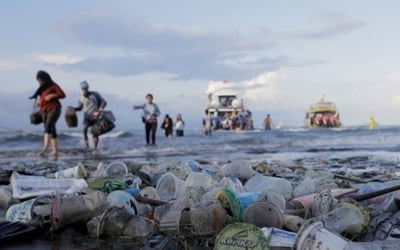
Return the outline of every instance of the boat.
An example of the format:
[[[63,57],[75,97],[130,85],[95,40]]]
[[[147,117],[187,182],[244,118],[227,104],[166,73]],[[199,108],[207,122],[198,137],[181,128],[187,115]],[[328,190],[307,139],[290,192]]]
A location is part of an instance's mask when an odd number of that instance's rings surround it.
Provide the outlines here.
[[[212,122],[212,126],[214,130],[233,130],[237,131],[248,130],[252,130],[254,129],[252,116],[252,112],[244,107],[244,99],[239,99],[235,93],[231,92],[215,92],[208,94],[208,104],[206,110],[208,113]]]
[[[342,123],[340,119],[340,114],[336,108],[336,106],[333,102],[325,101],[323,96],[318,102],[314,104],[307,110],[304,123],[306,127],[311,128],[342,128]]]

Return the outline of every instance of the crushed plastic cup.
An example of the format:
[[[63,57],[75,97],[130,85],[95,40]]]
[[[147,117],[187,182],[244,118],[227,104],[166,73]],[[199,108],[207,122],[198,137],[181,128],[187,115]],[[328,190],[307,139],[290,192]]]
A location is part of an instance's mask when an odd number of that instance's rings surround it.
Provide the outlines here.
[[[315,191],[315,186],[313,180],[309,177],[307,176],[293,191],[293,197],[298,197],[314,193]]]
[[[183,237],[188,236],[192,236],[191,224],[190,217],[190,208],[184,203],[177,201],[169,206],[166,205],[161,207],[158,207],[155,212],[155,219],[159,221],[158,226],[160,232],[167,235],[176,237],[177,236]]]
[[[55,178],[59,179],[64,178],[83,178],[87,177],[88,174],[86,169],[84,165],[81,163],[80,162],[77,166],[59,171],[55,173]]]
[[[283,195],[279,194],[275,192],[263,192],[259,197],[257,201],[261,201],[270,203],[274,205],[283,213],[285,212],[286,208],[286,201]]]
[[[236,193],[234,191],[225,188],[221,190],[216,194],[215,199],[219,200],[223,205],[224,208],[228,209],[232,213],[233,217],[236,221],[242,221],[243,219],[243,213],[246,208],[251,204],[257,200],[261,193],[259,192]]]
[[[304,219],[298,216],[290,215],[284,215],[283,218],[284,219],[283,226],[284,228],[293,232],[298,232],[301,228],[304,225],[305,221]]]
[[[166,173],[160,178],[157,184],[156,189],[162,200],[166,201],[170,201],[178,199],[180,197],[185,194],[187,187],[186,182],[178,178],[174,175],[170,173]]]
[[[6,210],[12,205],[17,203],[17,200],[14,199],[12,193],[12,188],[9,186],[0,186],[0,209],[4,209]]]
[[[58,193],[73,193],[79,191],[83,188],[87,187],[87,182],[83,179],[52,179],[38,178],[30,178],[16,179],[12,179],[13,197],[19,199],[24,199],[44,195],[48,195]]]
[[[338,234],[330,231],[324,227],[323,222],[316,222],[310,225],[304,225],[302,229],[298,232],[295,244],[294,249],[300,250],[329,249],[333,249],[340,250],[345,248],[350,241],[344,238]]]
[[[113,207],[116,206],[125,208],[129,210],[131,209],[134,211],[133,213],[138,215],[147,217],[148,216],[152,213],[152,209],[151,206],[140,203],[129,193],[128,192],[119,190],[120,191],[114,191],[110,193],[107,197],[107,203],[109,207]]]
[[[190,214],[191,228],[193,234],[197,236],[211,235],[212,236],[216,234],[226,226],[228,222],[228,220],[226,212],[219,201],[215,200],[211,200],[196,204],[191,207],[189,212]]]
[[[64,196],[56,195],[52,196],[51,211],[51,231],[56,231],[68,225],[73,224],[79,222],[85,222],[98,215],[107,207],[105,193],[97,191],[83,195],[72,195]]]
[[[115,177],[113,178],[123,177],[127,175],[128,175],[128,168],[125,163],[121,162],[114,162],[110,164],[105,168],[105,177]]]
[[[239,179],[237,177],[233,176],[228,176],[230,177],[224,177],[218,184],[218,186],[222,186],[221,187],[230,189],[238,193],[241,193],[246,192],[246,191],[243,185]]]
[[[186,180],[186,183],[187,187],[198,187],[209,188],[216,184],[216,182],[210,175],[203,173],[193,172],[189,174]]]
[[[243,180],[248,180],[257,174],[257,172],[255,171],[250,167],[244,164],[247,164],[243,162],[236,162],[236,161],[229,164],[222,166],[219,171],[219,175],[223,177],[235,176],[240,179]]]
[[[311,208],[315,202],[316,200],[317,194],[309,194],[311,195],[307,195],[295,198],[290,201],[293,205],[294,203],[296,207],[303,208]],[[340,188],[338,189],[334,189],[330,190],[332,193],[334,197],[343,195],[355,192],[356,191],[358,190],[351,188],[344,189]]]
[[[260,228],[265,227],[271,227],[282,228],[284,221],[283,215],[278,207],[271,203],[259,201],[251,203],[244,211],[243,214],[243,221],[246,223],[253,224]]]
[[[160,200],[161,199],[157,191],[154,187],[148,187],[144,188],[144,189],[140,191],[140,195],[144,197],[156,200]]]
[[[49,225],[50,221],[45,220],[45,218],[50,218],[51,212],[51,207],[52,205],[51,198],[47,196],[42,196],[32,199],[28,200],[24,202],[13,205],[8,209],[6,213],[5,220],[11,222],[19,222],[27,224],[36,225]]]
[[[312,206],[312,213],[314,217],[318,217],[327,213],[332,210],[335,206],[337,202],[332,193],[330,190],[324,190],[315,195],[315,201]]]
[[[265,192],[272,191],[283,195],[286,200],[288,200],[292,198],[292,188],[291,183],[287,180],[283,178],[273,177],[267,176],[257,175],[249,179],[245,184],[245,189],[249,192]]]
[[[123,177],[123,182],[126,183],[127,187],[130,188],[134,188],[139,189],[142,184],[142,180],[138,177],[133,175],[127,175]]]
[[[388,209],[392,204],[394,201],[394,192],[379,196],[378,196],[374,198],[361,202],[361,204],[366,205],[373,205],[384,211],[388,210]],[[359,186],[359,187],[358,195],[364,195],[362,194],[373,193],[371,192],[382,190],[389,187],[389,185],[385,183],[377,182],[370,182]]]
[[[321,219],[326,227],[328,229],[335,232],[340,234],[344,233],[347,235],[357,236],[363,234],[367,231],[370,220],[370,216],[368,210],[363,207],[358,203],[348,198],[342,198],[335,209],[326,214],[322,215]]]
[[[153,222],[146,218],[139,216],[135,214],[123,207],[114,206],[114,207],[107,208],[101,216],[98,224],[97,233],[97,237],[108,236],[118,237],[127,239],[131,239],[144,238],[150,236],[154,231],[155,226]]]

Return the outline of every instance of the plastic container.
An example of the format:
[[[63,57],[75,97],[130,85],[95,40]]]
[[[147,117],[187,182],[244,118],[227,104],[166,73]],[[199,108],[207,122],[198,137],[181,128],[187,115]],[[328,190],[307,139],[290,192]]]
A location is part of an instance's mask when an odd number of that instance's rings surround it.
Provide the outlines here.
[[[255,226],[251,224],[241,223],[237,223],[226,226],[219,234],[216,239],[214,250],[246,250],[250,249],[255,250],[268,250],[269,246],[268,241],[264,234],[260,229]]]
[[[281,249],[279,250],[286,249],[293,249],[297,235],[296,233],[291,232],[276,228],[264,228],[260,229],[262,230],[265,236],[268,239],[268,243],[271,249]]]
[[[325,249],[325,250],[332,249],[339,250],[344,249],[349,242],[350,241],[337,234],[330,231],[324,227],[322,222],[315,222],[315,223],[303,227],[297,235],[296,241],[294,249],[300,250],[304,250]]]
[[[224,208],[229,209],[233,216],[236,221],[242,221],[243,219],[243,213],[244,211],[249,205],[257,200],[261,193],[257,192],[241,193],[236,193],[229,189],[222,189],[216,194],[215,198],[221,202],[223,204]]]
[[[48,195],[58,193],[63,193],[71,189],[73,189],[68,193],[72,193],[74,191],[80,190],[85,187],[87,187],[87,182],[83,179],[49,179],[33,178],[31,179],[16,179],[12,180],[13,197],[19,199],[24,199],[44,195]]]
[[[259,197],[257,201],[261,201],[270,203],[274,205],[283,213],[285,212],[286,208],[286,201],[283,195],[279,194],[275,192],[263,192]]]
[[[210,235],[212,236],[216,234],[225,227],[228,221],[226,212],[219,201],[215,200],[210,200],[212,201],[207,201],[199,203],[191,207],[190,212],[190,219],[192,227],[192,233],[197,236],[201,236]]]
[[[59,179],[66,178],[83,178],[87,177],[87,172],[85,166],[81,163],[80,162],[77,166],[59,171],[55,173],[55,178]]]
[[[394,192],[379,196],[362,202],[363,205],[373,205],[378,207],[384,211],[385,211],[391,206],[394,201]],[[377,182],[370,182],[360,186],[359,190],[357,194],[360,195],[370,193],[377,191],[382,190],[389,187],[389,185],[385,183]]]
[[[52,197],[51,216],[51,231],[55,231],[64,227],[67,225],[73,224],[79,222],[85,222],[96,216],[100,215],[104,210],[107,206],[105,194],[99,191],[94,192],[83,195],[79,195],[61,196],[57,195]]]
[[[105,210],[100,219],[97,230],[97,237],[105,236],[109,236],[118,237],[126,239],[131,239],[144,238],[150,236],[154,231],[155,226],[152,221],[143,217],[138,216],[132,213],[131,210],[128,210],[122,207],[112,207]]]
[[[42,196],[37,198],[26,201],[12,206],[8,209],[6,213],[5,220],[11,222],[19,222],[27,224],[36,225],[34,226],[41,225],[50,225],[50,221],[52,201],[50,196]]]
[[[103,177],[110,177],[114,178],[123,177],[127,175],[128,175],[128,168],[125,163],[121,162],[114,162],[110,164],[105,168],[105,176]]]
[[[144,188],[144,189],[140,191],[140,195],[141,195],[148,198],[156,200],[160,200],[161,199],[157,191],[154,187],[148,187]]]
[[[241,193],[246,192],[246,191],[243,185],[240,180],[236,177],[234,176],[230,176],[232,177],[225,177],[217,184],[222,187],[230,189],[238,193]]]
[[[160,178],[157,184],[156,189],[162,200],[166,201],[170,201],[175,200],[179,197],[185,194],[187,187],[185,182],[174,175],[170,173],[166,173]]]
[[[69,128],[73,128],[78,127],[78,117],[76,113],[74,108],[70,107],[68,107],[65,112],[65,119],[66,123]]]
[[[348,235],[355,236],[363,234],[367,231],[370,219],[369,211],[363,207],[359,203],[347,198],[340,200],[340,201],[335,209],[326,214],[322,216],[322,220],[327,229],[340,234],[344,233]]]
[[[123,207],[129,210],[129,209],[133,209],[135,214],[142,216],[148,217],[152,213],[152,209],[151,206],[144,204],[140,203],[129,193],[125,191],[112,191],[107,197],[107,202],[109,207],[117,206],[119,207]]]
[[[317,194],[309,194],[311,195],[300,196],[302,197],[297,197],[290,201],[293,203],[297,203],[299,207],[304,208],[311,208],[315,201],[316,195]],[[343,195],[351,193],[356,191],[356,189],[332,189],[331,191],[334,197]]]
[[[332,210],[335,206],[337,202],[334,197],[331,191],[329,190],[324,190],[315,195],[315,200],[311,208],[312,214],[315,217],[320,217],[320,216],[325,214]]]
[[[315,186],[313,181],[310,177],[306,177],[293,191],[293,197],[298,197],[310,194],[313,194],[315,191]]]
[[[258,175],[257,175],[249,179],[245,184],[245,189],[249,192],[265,192],[272,191],[280,194],[283,195],[286,200],[288,200],[292,198],[292,188],[291,183],[287,180],[282,178],[266,176]]]
[[[251,204],[244,210],[243,217],[243,221],[246,223],[253,224],[259,228],[266,227],[271,227],[282,228],[284,221],[283,216],[279,208],[272,204],[267,202],[262,202],[258,201]]]
[[[216,184],[216,182],[210,175],[202,173],[194,172],[193,172],[189,174],[186,180],[186,183],[187,187],[198,187],[209,188],[214,185]]]

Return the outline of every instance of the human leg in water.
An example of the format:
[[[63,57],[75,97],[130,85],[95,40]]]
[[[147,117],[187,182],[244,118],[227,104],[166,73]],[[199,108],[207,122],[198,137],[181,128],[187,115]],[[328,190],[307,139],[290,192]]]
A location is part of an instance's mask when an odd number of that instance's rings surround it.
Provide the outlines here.
[[[156,143],[156,135],[157,127],[157,123],[153,123],[155,124],[152,124],[150,130],[151,128],[151,135],[152,145],[155,145]]]
[[[50,142],[50,134],[46,133],[44,133],[43,140],[43,147],[41,151],[40,151],[38,155],[42,157],[46,157]]]
[[[145,136],[147,145],[151,144],[150,143],[150,135],[151,127],[152,125],[150,123],[146,122],[145,125]]]
[[[87,121],[86,122],[85,120],[84,125],[83,131],[84,141],[86,148],[89,148],[90,147],[89,142],[88,133],[89,125]]]
[[[58,159],[58,143],[57,138],[52,138],[51,140],[51,144],[52,150],[51,155],[54,159],[56,162]]]
[[[54,157],[54,161],[58,159],[58,145],[57,138],[56,123],[59,118],[61,113],[61,109],[56,109],[49,112],[48,113],[46,117],[45,124],[45,133],[49,134],[48,135],[47,140],[48,142],[50,139],[51,148],[52,146],[52,151],[50,155]],[[47,146],[48,148],[48,144],[47,142]]]
[[[99,136],[93,136],[94,149],[97,150],[99,141]]]

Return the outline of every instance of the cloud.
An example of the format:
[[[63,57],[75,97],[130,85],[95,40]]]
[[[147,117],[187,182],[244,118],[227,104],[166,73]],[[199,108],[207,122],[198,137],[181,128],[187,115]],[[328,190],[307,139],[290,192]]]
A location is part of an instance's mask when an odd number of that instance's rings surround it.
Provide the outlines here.
[[[26,67],[27,66],[23,64],[18,62],[10,61],[12,60],[2,59],[0,57],[0,71],[18,70]]]
[[[79,56],[70,55],[66,53],[42,53],[35,56],[36,60],[43,63],[59,66],[63,65],[67,65],[76,64],[84,60],[83,59],[83,58]]]
[[[366,26],[365,22],[360,20],[356,20],[349,17],[342,13],[330,12],[322,12],[319,18],[320,26],[312,28],[301,30],[292,34],[292,36],[296,38],[315,39],[324,39],[333,37],[349,33],[355,30]]]
[[[265,109],[265,104],[270,104],[275,102],[281,98],[281,90],[279,86],[280,81],[282,78],[280,72],[271,71],[269,72],[265,72],[261,74],[254,78],[247,80],[239,82],[221,81],[210,81],[208,85],[207,94],[214,94],[220,92],[232,92],[238,94],[239,98],[244,98],[246,102],[251,103],[251,106],[257,108]]]
[[[104,48],[118,48],[124,51],[124,55],[104,57],[94,56],[71,65],[64,65],[63,69],[79,70],[91,72],[101,72],[116,76],[127,76],[155,72],[172,74],[176,79],[220,79],[228,77],[232,79],[245,79],[267,70],[274,70],[291,62],[287,57],[267,54],[268,49],[274,46],[274,42],[266,32],[255,34],[245,35],[235,31],[215,31],[192,28],[190,29],[178,28],[162,24],[150,23],[134,19],[124,18],[119,15],[105,14],[100,13],[92,14],[86,14],[69,17],[55,24],[55,29],[61,37],[69,41]]]

